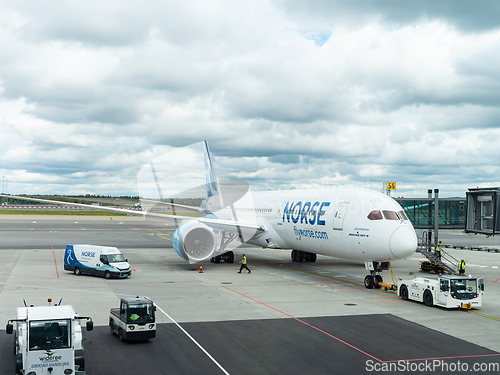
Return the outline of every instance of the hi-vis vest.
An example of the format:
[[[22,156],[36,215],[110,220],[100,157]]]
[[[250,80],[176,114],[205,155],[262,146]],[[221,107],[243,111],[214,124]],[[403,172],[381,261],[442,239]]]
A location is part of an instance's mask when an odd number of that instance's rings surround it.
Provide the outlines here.
[[[246,258],[246,256],[244,256],[242,260],[242,264],[246,264],[247,263]]]
[[[460,262],[459,265],[459,269],[460,271],[464,271],[465,273],[465,269],[466,267],[465,262]]]

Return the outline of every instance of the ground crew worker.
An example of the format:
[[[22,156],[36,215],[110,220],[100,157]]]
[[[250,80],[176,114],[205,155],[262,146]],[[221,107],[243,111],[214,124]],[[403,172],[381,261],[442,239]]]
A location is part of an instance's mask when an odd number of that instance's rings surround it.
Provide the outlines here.
[[[133,313],[130,317],[130,320],[134,321],[140,319],[140,316],[134,313],[134,315]]]
[[[438,244],[435,249],[436,253],[437,256],[440,261],[441,259],[441,250],[442,250],[440,246],[441,245],[441,241],[439,241]]]
[[[245,254],[242,255],[242,260],[238,263],[241,263],[240,269],[239,269],[238,273],[241,273],[242,269],[246,268],[248,271],[248,273],[251,273],[250,269],[247,266],[247,260]]]
[[[464,260],[462,259],[459,264],[458,266],[459,274],[460,275],[464,275],[465,273],[466,265]]]

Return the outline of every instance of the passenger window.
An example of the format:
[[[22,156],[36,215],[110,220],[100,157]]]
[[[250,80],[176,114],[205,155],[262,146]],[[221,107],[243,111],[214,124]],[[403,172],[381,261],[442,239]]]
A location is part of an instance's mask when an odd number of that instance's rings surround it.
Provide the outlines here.
[[[383,218],[382,214],[379,210],[375,210],[371,212],[370,213],[367,218],[370,220],[382,220]]]
[[[399,220],[399,218],[396,212],[392,211],[386,211],[384,210],[383,212],[385,219],[390,220]]]

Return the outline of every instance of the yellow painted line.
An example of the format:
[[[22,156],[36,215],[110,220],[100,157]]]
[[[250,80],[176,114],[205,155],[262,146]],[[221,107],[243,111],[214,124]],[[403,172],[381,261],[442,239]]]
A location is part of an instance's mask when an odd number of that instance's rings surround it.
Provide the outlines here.
[[[36,223],[36,221],[33,221],[33,223]]]
[[[469,313],[470,313],[483,317],[491,319],[498,321],[500,321],[500,319],[498,318],[493,317],[486,315],[476,312],[468,310],[464,310]]]
[[[358,286],[363,286],[364,288],[364,284],[362,284],[346,280],[320,274],[308,271],[298,269],[282,265],[279,265],[279,267],[288,269],[308,274],[328,279],[350,284]],[[260,261],[262,262],[270,264],[270,262]]]
[[[81,230],[83,231],[87,229],[83,228]]]
[[[329,276],[327,276],[308,271],[298,269],[282,265],[279,265],[279,267],[301,272],[316,276],[330,279],[342,282],[351,284],[354,286],[360,286],[364,287],[364,284],[361,284]],[[495,320],[500,321],[500,319],[472,311],[468,310],[464,310],[464,311],[483,317]],[[397,295],[395,291],[376,289],[375,288],[371,290]],[[275,264],[273,263],[254,259],[252,260],[268,264]],[[406,301],[402,300],[393,300],[387,302],[395,302],[399,301],[404,302]],[[336,289],[339,290],[353,290],[348,288],[346,289]],[[376,298],[374,297],[366,297],[369,298]],[[378,301],[381,302],[383,301]]]
[[[286,266],[280,264],[279,267],[308,274],[323,278],[324,278],[337,281],[346,284],[350,284],[353,286],[359,286],[365,288],[364,283],[359,283],[329,276],[324,275],[313,272],[298,269]],[[392,294],[397,294],[393,291],[373,288],[374,291],[377,291]],[[273,262],[268,262],[266,261],[249,258],[251,260],[257,261],[262,263],[271,264],[269,265],[276,264]],[[335,290],[353,290],[351,289],[338,289],[338,288]],[[347,286],[349,285],[344,285]]]

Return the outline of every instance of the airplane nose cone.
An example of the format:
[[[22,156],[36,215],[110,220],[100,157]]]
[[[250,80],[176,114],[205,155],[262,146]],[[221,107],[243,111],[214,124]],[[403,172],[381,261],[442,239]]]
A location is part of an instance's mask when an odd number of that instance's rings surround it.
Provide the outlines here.
[[[401,226],[395,230],[390,239],[390,249],[393,255],[397,258],[403,259],[411,255],[416,251],[418,243],[416,235],[414,229],[410,227],[406,226]]]

